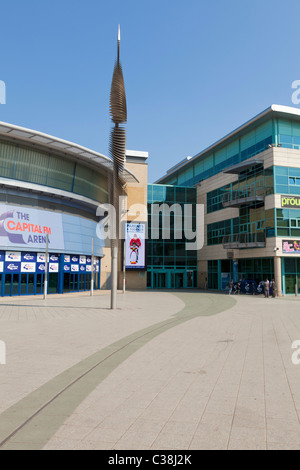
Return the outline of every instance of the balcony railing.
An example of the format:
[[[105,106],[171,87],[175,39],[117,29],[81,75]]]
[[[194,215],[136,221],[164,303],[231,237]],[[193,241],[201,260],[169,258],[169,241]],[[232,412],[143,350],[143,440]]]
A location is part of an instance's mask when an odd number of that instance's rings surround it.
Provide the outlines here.
[[[254,248],[260,248],[266,246],[266,238],[264,232],[259,232],[257,233],[244,233],[240,234],[228,235],[223,238],[223,247],[226,249],[231,249]]]
[[[269,187],[263,188],[257,188],[250,186],[239,190],[235,190],[229,191],[224,194],[222,198],[222,203],[223,207],[238,207],[242,205],[249,204],[255,202],[259,202],[264,203],[265,196],[273,193],[273,188]]]

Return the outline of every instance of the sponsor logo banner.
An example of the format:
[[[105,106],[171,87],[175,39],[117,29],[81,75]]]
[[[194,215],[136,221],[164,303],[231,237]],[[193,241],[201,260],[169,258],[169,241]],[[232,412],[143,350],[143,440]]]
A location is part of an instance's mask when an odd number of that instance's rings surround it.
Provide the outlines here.
[[[281,207],[284,208],[299,208],[300,206],[300,196],[288,196],[282,195],[281,198]]]
[[[300,254],[300,240],[282,240],[282,251],[283,253],[287,253]]]
[[[21,256],[21,261],[24,262],[36,262],[36,253],[22,253]]]
[[[21,263],[19,262],[5,262],[5,272],[12,273],[20,273],[21,265]]]
[[[79,265],[78,264],[76,265],[72,264],[71,267],[71,271],[74,272],[79,272]]]
[[[21,252],[6,252],[5,257],[5,261],[8,262],[12,261],[15,262],[21,262]]]
[[[0,261],[0,272],[2,273],[4,270],[4,262],[2,261]]]
[[[71,258],[70,255],[64,255],[64,263],[70,263]]]
[[[79,264],[86,264],[86,256],[80,256],[79,259]]]
[[[49,263],[49,272],[55,272],[55,273],[59,272],[59,264],[57,263]]]
[[[0,204],[0,242],[2,245],[15,246],[20,246],[35,248],[44,248],[46,243],[46,236],[48,233],[49,242],[49,246],[59,250],[64,250],[64,241],[62,219],[62,215],[54,212],[40,210],[36,209],[5,205]]]
[[[21,271],[22,273],[26,273],[29,272],[34,273],[36,269],[36,263],[34,262],[22,262],[21,265]]]
[[[79,261],[79,257],[74,255],[71,257],[71,263],[75,264],[77,263],[78,265]]]
[[[37,262],[40,262],[45,263],[46,255],[45,253],[38,253],[37,256]],[[49,254],[48,256],[48,262],[49,260]]]

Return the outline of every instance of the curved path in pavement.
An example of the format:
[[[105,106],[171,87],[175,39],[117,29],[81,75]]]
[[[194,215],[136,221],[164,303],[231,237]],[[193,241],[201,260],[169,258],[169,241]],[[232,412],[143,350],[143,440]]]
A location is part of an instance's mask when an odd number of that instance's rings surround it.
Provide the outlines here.
[[[233,297],[189,292],[176,293],[184,306],[179,312],[164,320],[138,330],[110,344],[82,360],[53,378],[7,409],[0,416],[0,449],[4,450],[21,449],[42,449],[72,415],[77,408],[86,400],[95,389],[121,365],[146,345],[161,335],[172,329],[201,316],[210,316],[231,309],[235,304]],[[37,317],[39,314],[39,306],[33,302]],[[172,294],[167,293],[165,299],[166,303]],[[162,314],[164,309],[163,294],[161,308]],[[14,307],[20,307],[20,301]],[[8,308],[14,305],[7,303]],[[12,307],[10,315],[14,315]],[[224,339],[225,343],[232,340]],[[71,311],[76,307],[70,306]],[[28,303],[24,302],[25,307]],[[155,291],[151,295],[155,295]]]

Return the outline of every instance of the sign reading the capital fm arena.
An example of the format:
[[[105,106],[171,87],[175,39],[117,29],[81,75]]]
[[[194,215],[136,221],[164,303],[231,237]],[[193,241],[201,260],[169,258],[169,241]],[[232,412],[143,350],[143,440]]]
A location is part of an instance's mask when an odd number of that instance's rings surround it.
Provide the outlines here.
[[[146,223],[131,222],[125,224],[125,248],[126,252],[125,265],[126,269],[135,269],[144,270],[146,269],[145,254],[146,232]]]
[[[282,195],[281,198],[281,207],[284,208],[300,208],[300,196],[286,196]]]
[[[296,254],[300,254],[300,240],[282,240],[282,252],[286,254],[289,253]]]
[[[60,250],[64,250],[64,241],[62,219],[61,214],[29,208],[19,207],[0,204],[0,244],[3,246],[12,246],[10,247],[45,249],[47,233],[48,234],[49,250],[53,249]]]

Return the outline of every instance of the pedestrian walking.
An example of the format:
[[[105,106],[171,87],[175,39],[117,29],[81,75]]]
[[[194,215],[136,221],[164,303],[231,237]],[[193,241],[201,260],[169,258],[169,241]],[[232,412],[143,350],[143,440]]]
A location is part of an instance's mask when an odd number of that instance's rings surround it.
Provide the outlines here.
[[[270,284],[269,280],[266,278],[264,282],[264,293],[266,298],[269,298],[269,294]]]
[[[229,295],[231,295],[233,287],[233,280],[231,279],[228,285],[229,285]]]

